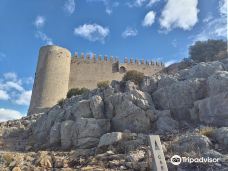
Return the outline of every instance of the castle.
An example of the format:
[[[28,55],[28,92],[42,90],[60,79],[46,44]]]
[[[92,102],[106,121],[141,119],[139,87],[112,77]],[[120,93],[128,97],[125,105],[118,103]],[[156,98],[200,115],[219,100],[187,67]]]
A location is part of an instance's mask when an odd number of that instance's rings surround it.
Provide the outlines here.
[[[57,46],[48,45],[40,48],[38,62],[36,70],[34,83],[33,87],[31,100],[29,109],[28,114],[43,112],[48,109],[52,106],[56,104],[60,99],[65,98],[68,91],[73,88],[80,88],[85,87],[91,89],[96,88],[98,82],[103,81],[121,80],[125,72],[129,70],[135,70],[139,71],[143,73],[147,76],[152,75],[160,71],[164,66],[162,63],[155,62],[141,61],[130,59],[130,62],[126,57],[123,63],[119,63],[118,59],[112,57],[108,58],[106,55],[102,60],[100,54],[97,59],[94,53],[91,58],[89,55],[84,56],[83,52],[79,58],[77,53],[72,57],[70,51],[64,48]]]

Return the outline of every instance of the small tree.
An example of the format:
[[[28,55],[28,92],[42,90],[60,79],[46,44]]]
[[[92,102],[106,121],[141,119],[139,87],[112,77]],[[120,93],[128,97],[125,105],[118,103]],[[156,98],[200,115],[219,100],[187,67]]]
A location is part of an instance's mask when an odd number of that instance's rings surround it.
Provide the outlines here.
[[[144,74],[138,71],[134,70],[130,70],[126,72],[126,73],[123,77],[122,81],[126,81],[124,82],[128,81],[132,81],[136,84],[138,85],[142,82],[144,78]]]
[[[97,87],[103,89],[107,88],[109,86],[110,82],[108,80],[106,81],[102,81],[97,83]]]
[[[222,40],[210,40],[206,41],[198,41],[193,45],[189,47],[189,54],[190,58],[197,62],[205,62],[218,60],[223,59],[228,57],[227,52],[227,42]]]
[[[84,87],[80,89],[80,93],[83,94],[89,92],[89,89]]]
[[[80,88],[73,88],[69,90],[67,94],[67,98],[71,98],[73,96],[80,95],[89,91],[89,89],[82,87],[84,88],[78,89]]]

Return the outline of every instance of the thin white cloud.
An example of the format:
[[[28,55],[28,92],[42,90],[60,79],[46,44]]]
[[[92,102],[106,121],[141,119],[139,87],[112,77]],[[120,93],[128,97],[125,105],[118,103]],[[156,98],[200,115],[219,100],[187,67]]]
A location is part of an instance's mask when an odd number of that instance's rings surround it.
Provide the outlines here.
[[[166,62],[165,63],[165,67],[167,67],[173,64],[179,62],[176,60],[170,60]]]
[[[160,22],[161,28],[165,29],[169,31],[175,28],[180,28],[184,30],[191,30],[194,25],[198,22],[198,13],[199,11],[197,7],[198,3],[198,0],[168,0],[163,10],[161,15]]]
[[[220,0],[219,3],[219,10],[221,15],[227,16],[227,12],[228,0]]]
[[[129,0],[131,1],[127,2],[127,6],[131,8],[134,7],[141,7],[145,5],[148,7],[150,7],[155,4],[155,3],[161,1],[159,0]]]
[[[135,0],[133,4],[134,6],[138,6],[139,7],[143,5],[147,0]]]
[[[16,104],[21,105],[29,105],[30,100],[32,91],[30,90],[26,90],[24,87],[23,88],[24,84],[28,84],[28,82],[30,82],[29,85],[33,79],[31,78],[33,77],[21,78],[23,79],[18,78],[17,74],[13,72],[7,72],[9,73],[4,73],[2,79],[0,79],[0,100],[7,100]]]
[[[119,6],[119,2],[118,1],[108,0],[87,0],[87,2],[100,2],[104,4],[105,8],[105,12],[109,15],[111,15],[113,11],[113,7],[114,8]]]
[[[155,4],[155,3],[161,1],[159,0],[149,0],[148,4],[146,5],[149,7],[150,7]]]
[[[37,16],[34,22],[35,27],[36,29],[35,33],[35,37],[42,40],[46,45],[53,45],[52,37],[51,39],[47,34],[42,31],[42,29],[44,26],[46,21],[45,17],[41,16]]]
[[[6,54],[0,51],[0,61],[2,61],[5,57],[6,59]]]
[[[45,25],[45,21],[46,19],[42,16],[37,16],[34,22],[35,27],[37,28],[41,28]]]
[[[154,23],[155,19],[155,15],[156,15],[154,11],[149,11],[145,16],[143,21],[142,24],[144,27],[148,27],[152,25]]]
[[[44,42],[45,42],[46,45],[53,45],[53,43],[52,39],[43,32],[41,31],[37,31],[35,35],[36,37],[40,39]]]
[[[219,3],[218,10],[220,14],[220,17],[216,17],[216,18],[210,15],[210,14],[203,20],[204,24],[200,32],[196,35],[189,37],[193,39],[192,45],[196,41],[204,41],[210,39],[227,39],[227,4],[227,0],[220,0]]]
[[[110,3],[110,1],[104,1],[108,3],[104,3],[105,5],[105,12],[110,15],[112,14],[113,10],[114,7],[118,7],[119,6],[119,2]]]
[[[76,7],[75,3],[75,0],[66,0],[64,6],[64,10],[67,14],[72,15],[73,14],[75,10],[75,5]]]
[[[32,92],[30,89],[29,91],[25,91],[21,93],[19,97],[15,102],[16,104],[21,105],[29,105],[32,93]]]
[[[7,72],[9,73],[4,73],[3,76],[6,80],[15,81],[17,80],[17,76],[16,73],[12,72]]]
[[[6,90],[10,91],[12,89],[16,90],[20,92],[23,92],[24,90],[24,89],[18,82],[8,81],[4,84],[3,88]]]
[[[125,38],[137,36],[138,32],[137,29],[131,28],[132,27],[127,27],[122,34],[122,37]]]
[[[0,90],[0,100],[9,100],[10,98],[6,91],[2,90]]]
[[[206,18],[203,19],[203,22],[206,23],[212,20],[213,18],[213,17],[211,13],[209,13]]]
[[[0,108],[0,122],[8,121],[9,120],[19,119],[24,115],[18,111],[10,109],[2,108]]]
[[[74,33],[77,37],[78,36],[82,37],[88,40],[93,42],[95,41],[99,41],[103,43],[104,43],[105,39],[109,34],[110,31],[109,30],[107,27],[104,27],[100,25],[96,24],[85,24],[83,25],[82,25],[74,29]]]

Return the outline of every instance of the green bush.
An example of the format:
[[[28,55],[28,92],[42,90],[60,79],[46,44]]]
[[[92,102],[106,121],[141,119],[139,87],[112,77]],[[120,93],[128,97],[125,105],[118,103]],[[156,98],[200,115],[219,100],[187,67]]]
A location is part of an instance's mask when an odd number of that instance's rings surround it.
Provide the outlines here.
[[[205,41],[198,41],[193,45],[189,47],[189,57],[195,61],[198,62],[205,62],[219,60],[223,59],[228,57],[227,50],[227,42],[222,40],[209,40]]]
[[[73,96],[80,95],[89,91],[89,89],[82,87],[84,88],[74,88],[69,90],[67,94],[67,98],[71,98]]]
[[[62,109],[65,99],[61,98],[63,99],[60,99],[57,103]]]
[[[130,70],[126,72],[126,73],[123,77],[122,81],[126,81],[124,82],[128,81],[131,81],[138,85],[142,82],[144,78],[144,74],[135,70]]]
[[[108,87],[110,83],[109,81],[100,81],[102,82],[98,82],[97,85],[98,88],[104,89]]]

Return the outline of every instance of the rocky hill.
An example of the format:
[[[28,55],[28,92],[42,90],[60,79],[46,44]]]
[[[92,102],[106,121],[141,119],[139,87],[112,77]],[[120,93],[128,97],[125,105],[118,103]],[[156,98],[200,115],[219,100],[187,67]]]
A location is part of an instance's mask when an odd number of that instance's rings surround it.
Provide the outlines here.
[[[0,123],[1,142],[0,163],[1,170],[25,171],[40,170],[57,170],[61,171],[82,170],[150,170],[152,166],[149,152],[148,134],[156,134],[160,135],[163,149],[167,162],[169,170],[187,171],[202,170],[228,170],[228,59],[224,60],[204,63],[183,63],[177,64],[152,77],[146,77],[141,85],[137,86],[132,82],[121,82],[113,81],[109,87],[102,89],[96,89],[87,93],[67,99],[51,108],[48,112],[34,115],[17,120]],[[219,162],[213,163],[182,163],[178,166],[175,166],[170,163],[170,158],[175,154],[187,157],[204,157],[219,158]]]

